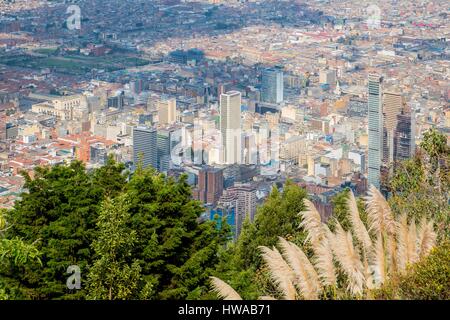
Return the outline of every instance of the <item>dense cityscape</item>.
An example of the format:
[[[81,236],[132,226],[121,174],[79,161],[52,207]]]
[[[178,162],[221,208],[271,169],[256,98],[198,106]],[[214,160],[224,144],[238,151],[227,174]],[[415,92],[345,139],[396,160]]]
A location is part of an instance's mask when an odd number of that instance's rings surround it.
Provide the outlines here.
[[[448,1],[383,1],[219,0],[93,0],[89,1],[3,0],[0,4],[0,209],[18,211],[38,187],[28,180],[43,177],[39,168],[69,166],[76,160],[94,176],[104,168],[120,167],[132,189],[137,187],[141,170],[152,169],[190,187],[190,197],[200,205],[198,221],[215,222],[219,231],[224,220],[230,228],[231,240],[239,249],[239,238],[249,237],[244,227],[271,204],[274,187],[289,197],[289,187],[311,203],[305,206],[319,214],[323,224],[337,215],[337,199],[347,191],[359,198],[380,196],[390,200],[393,212],[399,209],[395,182],[406,165],[425,150],[429,131],[443,139],[446,153],[450,144],[450,78]],[[189,294],[162,289],[162,276],[157,298],[198,298],[191,290]],[[444,221],[448,215],[448,191],[439,185],[439,195],[445,198]],[[224,275],[232,286],[239,282],[222,269],[211,275]],[[444,174],[443,183],[448,189],[449,174],[446,167],[435,174]],[[241,288],[245,297],[256,298],[244,284]],[[93,299],[104,297],[98,292]],[[284,208],[284,197],[278,205]],[[318,298],[302,293],[303,297]]]

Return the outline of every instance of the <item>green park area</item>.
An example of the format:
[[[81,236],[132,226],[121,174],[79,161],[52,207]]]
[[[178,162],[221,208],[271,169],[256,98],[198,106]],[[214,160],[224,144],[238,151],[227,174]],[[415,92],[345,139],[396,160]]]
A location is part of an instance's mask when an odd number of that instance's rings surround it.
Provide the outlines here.
[[[108,72],[125,69],[131,67],[141,66],[150,63],[146,60],[132,56],[122,55],[110,55],[98,57],[77,55],[61,56],[55,56],[39,57],[23,54],[25,55],[20,55],[0,57],[0,63],[11,66],[39,69],[49,68],[56,72],[77,75],[81,75],[91,71],[94,69],[101,70]]]

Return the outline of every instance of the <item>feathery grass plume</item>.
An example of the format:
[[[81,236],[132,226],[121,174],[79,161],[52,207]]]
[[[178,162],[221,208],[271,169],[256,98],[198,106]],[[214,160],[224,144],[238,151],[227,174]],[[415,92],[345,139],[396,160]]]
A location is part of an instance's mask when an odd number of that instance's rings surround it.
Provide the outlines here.
[[[336,228],[334,237],[335,243],[332,247],[338,262],[347,276],[349,281],[347,289],[352,295],[362,295],[366,281],[364,273],[364,267],[359,255],[353,244],[351,232],[345,232],[340,224],[337,221]]]
[[[408,254],[408,263],[413,263],[417,262],[418,258],[417,249],[417,232],[416,225],[414,220],[413,218],[409,225],[408,230],[408,242],[407,246]]]
[[[306,241],[310,241],[310,243],[314,246],[318,245],[323,237],[322,227],[322,223],[320,214],[313,203],[309,199],[304,199],[304,203],[307,209],[301,213],[303,220],[300,225],[302,227],[307,231],[307,236]]]
[[[306,255],[304,253],[298,246],[293,243],[288,241],[281,237],[279,237],[279,244],[282,249],[282,253],[294,273],[296,277],[295,283],[300,290],[300,292],[305,299],[310,300],[317,300],[321,289],[319,278],[316,271]]]
[[[431,250],[435,245],[437,236],[434,230],[433,226],[434,224],[432,220],[428,221],[425,216],[421,220],[418,230],[418,254],[419,258],[423,258],[423,257],[428,255]]]
[[[323,227],[325,236],[319,244],[313,248],[314,253],[313,262],[323,286],[335,286],[337,281],[336,273],[333,258],[333,253],[330,241],[332,242],[333,236],[331,232],[325,224]]]
[[[377,188],[372,185],[369,190],[368,195],[366,198],[366,206],[368,215],[369,227],[369,232],[379,233],[383,233],[385,232],[391,235],[395,235],[395,228],[396,224],[392,214],[391,209],[389,205],[386,200]]]
[[[211,281],[211,284],[214,292],[216,292],[219,297],[225,300],[242,300],[241,296],[230,286],[227,283],[216,277],[210,277]]]
[[[369,265],[369,262],[366,255],[364,255],[362,259],[363,259],[364,274],[365,282],[365,287],[370,290],[374,289],[375,288],[374,281],[373,270],[373,266]]]
[[[283,295],[284,299],[289,300],[296,300],[297,293],[295,288],[293,284],[294,274],[290,266],[286,263],[281,254],[276,248],[271,249],[264,246],[260,246],[259,248],[262,252],[262,256],[269,269],[271,277],[274,281]]]
[[[385,248],[386,262],[387,272],[390,274],[397,274],[399,270],[398,259],[398,243],[396,239],[396,236],[392,235],[384,235],[382,239],[385,243],[385,245],[384,250]]]
[[[350,221],[352,225],[352,228],[356,238],[361,244],[365,253],[368,254],[372,246],[372,241],[367,230],[365,226],[361,220],[355,197],[352,191],[350,191],[347,201],[348,210],[349,210]]]
[[[400,272],[405,271],[406,267],[409,260],[408,255],[409,233],[406,213],[404,213],[399,217],[399,221],[397,223],[397,252],[398,268]]]
[[[374,249],[373,261],[374,277],[375,283],[378,287],[386,281],[387,272],[386,254],[383,243],[383,238],[381,234],[378,234],[375,244]]]

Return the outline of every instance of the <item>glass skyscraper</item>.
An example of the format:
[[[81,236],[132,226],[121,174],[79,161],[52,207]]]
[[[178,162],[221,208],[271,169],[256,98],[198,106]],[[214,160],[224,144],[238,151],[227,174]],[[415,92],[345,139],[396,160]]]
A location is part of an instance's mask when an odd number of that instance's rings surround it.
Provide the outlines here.
[[[270,68],[265,69],[262,73],[261,97],[263,102],[271,103],[275,104],[280,103],[284,100],[284,92],[283,71],[278,68]]]
[[[394,163],[408,159],[414,154],[415,142],[414,114],[406,104],[403,97],[400,93],[386,92],[386,90],[383,94],[384,135],[383,148],[383,164],[387,166]]]
[[[134,167],[136,167],[140,160],[142,162],[142,166],[145,168],[151,166],[156,169],[158,168],[157,145],[157,130],[153,128],[141,127],[135,127],[133,130],[133,145]]]
[[[370,73],[368,81],[368,139],[368,185],[373,185],[380,190],[381,163],[383,146],[383,128],[382,105],[382,86],[381,88],[382,79],[379,75],[371,74]]]

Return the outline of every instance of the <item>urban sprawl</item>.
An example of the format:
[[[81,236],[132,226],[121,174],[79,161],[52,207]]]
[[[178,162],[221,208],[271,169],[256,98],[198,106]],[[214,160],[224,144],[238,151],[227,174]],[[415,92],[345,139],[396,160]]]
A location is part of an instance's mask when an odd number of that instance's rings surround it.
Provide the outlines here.
[[[288,179],[305,188],[324,219],[332,214],[331,198],[346,188],[351,188],[356,195],[364,195],[371,184],[383,191],[384,179],[395,171],[397,162],[412,157],[426,130],[433,127],[450,137],[450,82],[448,1],[302,1],[240,1],[224,0],[194,1],[94,0],[86,1],[2,0],[0,4],[0,207],[11,208],[24,190],[23,170],[32,175],[35,167],[82,161],[88,170],[104,165],[109,157],[124,164],[131,173],[139,167],[151,167],[173,178],[186,173],[194,197],[205,205],[204,219],[226,218],[238,236],[245,218],[253,219],[257,207],[269,194],[274,184],[281,186]]]

